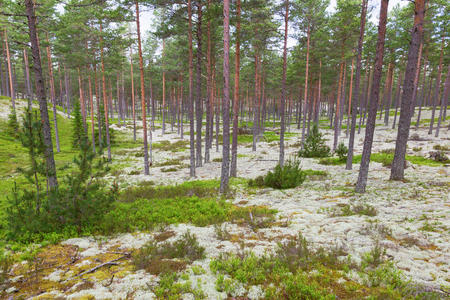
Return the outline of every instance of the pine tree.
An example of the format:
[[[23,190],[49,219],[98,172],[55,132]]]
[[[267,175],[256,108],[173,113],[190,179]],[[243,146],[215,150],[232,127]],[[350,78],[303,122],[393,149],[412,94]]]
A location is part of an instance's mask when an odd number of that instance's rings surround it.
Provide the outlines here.
[[[80,107],[80,105],[79,101],[75,101],[73,108],[72,129],[72,147],[75,148],[80,148],[81,143],[87,138],[86,133],[84,129],[84,125]]]
[[[322,135],[319,131],[317,124],[313,124],[310,134],[307,137],[303,145],[303,147],[299,152],[299,156],[304,157],[326,157],[330,155],[330,148],[325,144],[325,140]]]

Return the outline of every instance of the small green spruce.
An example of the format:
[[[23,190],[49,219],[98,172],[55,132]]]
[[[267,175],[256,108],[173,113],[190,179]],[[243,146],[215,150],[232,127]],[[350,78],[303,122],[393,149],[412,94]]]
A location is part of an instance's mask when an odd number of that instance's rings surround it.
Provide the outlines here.
[[[264,181],[264,185],[270,187],[277,189],[283,189],[294,188],[302,184],[306,178],[306,173],[302,171],[300,165],[299,161],[293,160],[288,160],[282,168],[278,163],[273,172],[271,171],[265,176]]]
[[[11,108],[11,111],[8,116],[7,129],[8,135],[9,133],[12,137],[17,138],[19,135],[19,124],[17,119],[17,115],[15,110]]]
[[[335,152],[338,156],[340,161],[346,161],[348,152],[348,148],[342,142],[340,143],[339,143],[335,151]]]
[[[312,130],[306,139],[302,149],[299,152],[299,156],[302,157],[312,158],[315,157],[326,157],[330,156],[330,148],[325,144],[325,140],[322,136],[318,129],[317,124],[313,124]]]
[[[46,173],[44,153],[45,147],[43,140],[42,128],[42,124],[36,113],[28,109],[24,113],[22,126],[19,132],[19,137],[22,144],[27,150],[29,161],[29,168],[18,168],[18,170],[34,188],[19,190],[15,183],[11,195],[7,197],[10,205],[7,209],[7,217],[9,230],[14,233],[21,234],[28,232],[34,232],[41,229],[40,223],[42,208],[42,199],[46,197],[47,193],[40,187],[46,177]]]
[[[57,208],[58,215],[53,217],[62,220],[61,225],[68,224],[75,226],[78,233],[82,233],[82,229],[92,226],[100,221],[105,213],[109,211],[118,194],[117,185],[113,184],[112,188],[108,191],[103,188],[104,182],[101,178],[105,175],[108,169],[105,166],[105,159],[101,157],[95,161],[96,156],[93,152],[88,138],[85,135],[79,143],[79,154],[74,159],[75,169],[65,178],[64,183],[66,188],[61,188],[56,203],[50,203],[50,205]]]
[[[73,108],[72,130],[72,147],[75,148],[80,148],[80,145],[85,138],[87,137],[83,122],[79,101],[75,101]]]
[[[12,193],[8,198],[10,204],[7,209],[8,237],[17,242],[40,242],[49,233],[57,233],[73,235],[77,235],[95,230],[116,199],[118,185],[114,184],[110,190],[105,189],[103,178],[108,169],[104,165],[105,159],[92,153],[91,145],[86,135],[81,135],[77,145],[79,152],[74,159],[74,167],[70,174],[63,179],[57,191],[42,191],[41,184],[46,178],[45,173],[43,153],[42,131],[37,116],[33,117],[28,111],[24,118],[24,124],[21,130],[21,141],[28,150],[31,168],[20,170],[33,185],[35,189],[23,187],[18,188],[15,183]]]

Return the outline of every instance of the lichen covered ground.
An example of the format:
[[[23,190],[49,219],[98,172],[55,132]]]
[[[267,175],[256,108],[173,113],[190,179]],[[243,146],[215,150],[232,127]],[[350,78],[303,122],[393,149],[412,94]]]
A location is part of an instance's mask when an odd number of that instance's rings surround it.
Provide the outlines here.
[[[278,190],[267,188],[249,188],[244,180],[236,181],[232,187],[234,193],[231,202],[238,207],[263,206],[277,210],[274,220],[264,226],[257,226],[248,223],[226,222],[222,224],[200,227],[189,224],[164,225],[147,232],[135,232],[106,237],[102,236],[75,238],[41,248],[31,260],[16,263],[10,272],[3,296],[7,298],[29,297],[37,299],[156,299],[160,290],[168,279],[143,270],[137,270],[133,263],[133,254],[150,241],[157,239],[173,243],[188,231],[196,236],[200,246],[205,248],[204,258],[188,263],[171,286],[178,294],[174,298],[192,299],[196,298],[225,299],[229,296],[256,299],[267,297],[264,284],[245,284],[235,281],[233,287],[226,289],[219,287],[218,281],[221,276],[211,268],[211,261],[226,253],[241,254],[251,252],[258,257],[275,253],[279,246],[301,234],[308,242],[311,248],[339,249],[340,259],[351,259],[354,264],[361,264],[374,248],[384,249],[383,258],[401,271],[403,279],[426,290],[435,291],[443,298],[449,295],[450,277],[450,185],[449,166],[444,164],[430,165],[408,162],[404,181],[389,181],[390,169],[377,162],[371,162],[366,194],[354,194],[354,186],[358,174],[359,164],[354,164],[353,170],[347,171],[344,165],[321,165],[318,159],[300,158],[302,168],[325,171],[326,175],[309,176],[302,185],[294,189]],[[153,165],[148,176],[143,175],[143,159],[140,155],[140,147],[121,149],[113,157],[112,172],[108,179],[116,180],[122,189],[150,180],[157,185],[177,184],[189,180],[189,148],[169,126],[166,134],[162,136],[160,128],[153,133]],[[252,151],[251,144],[241,143],[238,152],[238,178],[249,179],[265,174],[275,166],[278,158],[278,143],[261,138],[256,151]],[[427,134],[428,127],[426,123],[410,133],[419,135],[408,142],[408,155],[428,157],[430,151],[438,147],[449,150],[450,138],[447,128],[442,129],[439,138]],[[358,272],[351,270],[334,274],[337,283],[344,287],[351,286],[361,291],[360,297],[366,296],[371,287]],[[221,147],[217,153],[214,142],[211,152],[211,161],[196,169],[198,180],[215,179],[220,176]],[[376,129],[372,154],[394,148],[396,131],[380,124]],[[292,125],[286,143],[287,156],[292,158],[297,154],[301,132]],[[355,153],[361,154],[364,135],[364,128],[355,140]],[[132,137],[132,128],[130,121],[127,126],[112,125],[114,129]],[[331,147],[333,130],[321,129]],[[161,141],[178,142],[177,146],[162,147]],[[429,118],[431,114],[426,109],[423,118]],[[346,142],[344,129],[340,138]],[[138,121],[138,138],[142,133]],[[347,298],[344,292],[340,298]]]

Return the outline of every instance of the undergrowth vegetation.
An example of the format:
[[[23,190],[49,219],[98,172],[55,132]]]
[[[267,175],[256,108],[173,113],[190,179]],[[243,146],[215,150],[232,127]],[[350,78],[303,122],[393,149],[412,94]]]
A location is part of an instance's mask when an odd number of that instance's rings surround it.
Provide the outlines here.
[[[168,273],[182,270],[189,264],[196,260],[204,258],[204,248],[199,245],[196,236],[187,231],[181,238],[173,242],[166,242],[158,243],[152,240],[145,245],[134,254],[132,258],[135,269],[144,269],[150,273],[156,275],[163,273]]]
[[[406,155],[405,157],[408,162],[419,165],[423,165],[430,166],[434,167],[441,166],[447,162],[445,161],[441,161],[420,156],[412,155]],[[393,160],[394,154],[388,151],[377,153],[372,153],[370,159],[374,162],[381,163],[385,167],[390,167]],[[345,158],[344,160],[338,157],[327,157],[319,159],[319,164],[328,165],[341,165],[346,163]],[[361,159],[361,154],[353,156],[353,163],[360,163]]]
[[[439,294],[431,292],[425,292],[404,280],[402,273],[396,269],[392,262],[386,261],[383,249],[377,244],[370,252],[365,254],[360,264],[355,263],[342,248],[336,247],[329,249],[313,249],[301,234],[297,238],[278,244],[278,249],[274,255],[264,255],[259,257],[251,252],[236,254],[226,253],[211,261],[210,268],[217,276],[216,289],[227,293],[229,297],[236,297],[241,287],[247,288],[257,285],[262,287],[266,299],[360,299],[364,298],[375,299],[414,299],[426,297],[428,299],[438,299]]]
[[[306,177],[306,173],[302,170],[300,166],[300,162],[296,160],[288,160],[283,166],[277,165],[273,171],[269,171],[265,176],[260,176],[255,179],[249,180],[248,185],[251,187],[261,187],[265,186],[270,187],[277,189],[283,189],[294,188],[300,185],[305,181]]]
[[[330,154],[330,148],[325,144],[325,140],[322,136],[317,125],[313,124],[312,128],[309,134],[306,139],[302,149],[298,153],[300,157],[313,158],[328,157]]]

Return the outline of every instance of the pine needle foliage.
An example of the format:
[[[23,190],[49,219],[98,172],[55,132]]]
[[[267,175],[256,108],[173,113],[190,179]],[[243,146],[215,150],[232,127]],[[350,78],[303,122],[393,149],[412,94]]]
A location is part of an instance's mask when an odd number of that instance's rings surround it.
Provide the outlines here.
[[[312,158],[321,157],[326,157],[330,156],[330,148],[325,144],[325,140],[322,135],[319,131],[317,124],[313,124],[312,129],[310,133],[307,137],[304,144],[303,148],[299,152],[300,157]]]
[[[87,137],[86,133],[84,129],[83,120],[81,112],[80,105],[79,101],[75,101],[73,108],[72,129],[72,147],[75,148],[80,148],[80,146],[83,140],[87,138]]]
[[[92,151],[91,145],[85,133],[78,135],[79,139],[77,145],[79,151],[73,161],[74,167],[70,174],[64,178],[58,190],[45,191],[40,187],[46,178],[43,154],[44,149],[41,123],[36,114],[33,116],[31,112],[27,111],[24,117],[24,123],[20,131],[22,144],[27,148],[31,164],[29,169],[18,169],[33,184],[35,188],[18,187],[15,183],[11,194],[8,198],[9,204],[7,211],[9,238],[13,239],[18,242],[38,242],[44,238],[46,234],[70,232],[77,234],[88,233],[98,224],[109,210],[117,195],[117,185],[115,184],[109,189],[105,188],[102,178],[109,169],[105,164],[106,160],[100,155],[95,155]],[[74,131],[80,129],[84,132],[83,126],[81,121],[81,127],[74,126]],[[78,133],[73,133],[74,138]]]
[[[17,118],[17,115],[15,110],[11,108],[11,111],[8,116],[7,129],[8,135],[9,133],[12,137],[17,138],[19,134],[18,132],[19,130],[19,126]]]

